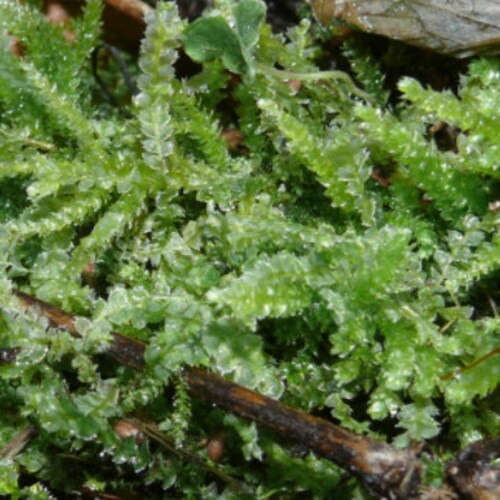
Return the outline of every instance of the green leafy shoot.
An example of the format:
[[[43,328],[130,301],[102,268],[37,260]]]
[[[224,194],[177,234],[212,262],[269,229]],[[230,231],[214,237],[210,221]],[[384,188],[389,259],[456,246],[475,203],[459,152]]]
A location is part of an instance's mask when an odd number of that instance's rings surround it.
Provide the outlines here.
[[[354,94],[368,102],[372,102],[372,97],[357,88],[350,77],[345,72],[337,71],[319,71],[308,73],[301,73],[290,71],[280,70],[259,62],[256,58],[254,52],[260,38],[260,33],[266,10],[265,4],[260,0],[240,0],[234,5],[232,20],[219,15],[208,16],[196,20],[186,28],[183,38],[183,45],[186,52],[195,62],[206,62],[216,59],[221,59],[226,69],[234,73],[245,75],[253,79],[256,71],[284,80],[290,79],[305,80],[341,80],[346,83]]]
[[[223,16],[212,16],[198,19],[186,28],[183,39],[183,44],[188,55],[194,60],[200,62],[206,62],[218,58],[222,59],[223,63],[228,70],[235,73],[253,75],[254,70],[252,50],[259,40],[260,30],[265,17],[266,8],[263,2],[259,0],[242,0],[235,5],[233,10],[234,20],[234,29],[230,27],[228,22]]]
[[[317,26],[304,11],[298,24],[278,35],[265,19],[266,7],[260,0],[219,0],[191,25],[181,18],[174,2],[159,2],[146,17],[147,25],[138,55],[126,57],[139,88],[123,117],[99,98],[88,55],[100,41],[102,0],[88,0],[70,26],[76,42],[66,42],[63,28],[45,22],[40,1],[0,0],[0,249],[0,349],[19,349],[15,362],[0,364],[0,450],[30,424],[40,433],[14,460],[0,462],[0,495],[11,498],[67,498],[84,491],[95,497],[137,492],[145,498],[247,498],[291,498],[361,498],[360,485],[333,464],[276,439],[261,427],[191,397],[182,372],[187,365],[207,370],[301,410],[326,417],[345,428],[403,448],[424,440],[433,452],[429,482],[436,483],[450,458],[470,441],[500,434],[500,321],[498,312],[500,264],[500,59],[474,59],[463,65],[454,91],[431,89],[426,80],[414,78],[404,60],[395,70],[387,53],[374,57],[372,48],[351,41],[341,56],[349,71],[329,70],[339,52],[330,32]],[[145,368],[141,373],[103,358],[114,330],[145,343]],[[75,326],[81,338],[51,327],[38,310],[27,312],[14,290],[25,292],[77,316]],[[142,421],[143,435],[119,436],[117,423]],[[194,76],[183,67],[182,52],[200,64]],[[219,462],[208,446],[212,442],[225,444]],[[13,36],[25,49],[21,58],[10,51]],[[439,130],[454,140],[444,148]]]

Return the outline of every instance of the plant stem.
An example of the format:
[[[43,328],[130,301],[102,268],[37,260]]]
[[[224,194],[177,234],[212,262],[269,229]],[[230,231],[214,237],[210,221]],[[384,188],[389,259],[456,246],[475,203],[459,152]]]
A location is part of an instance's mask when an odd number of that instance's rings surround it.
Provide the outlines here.
[[[500,347],[491,351],[485,355],[477,359],[471,363],[457,370],[447,374],[440,376],[441,380],[449,380],[456,377],[469,370],[475,367],[494,356],[500,354]]]
[[[265,75],[267,74],[283,80],[297,80],[306,81],[329,80],[336,80],[344,82],[348,86],[350,91],[355,95],[368,103],[373,104],[374,100],[370,95],[357,87],[351,77],[345,72],[337,70],[325,71],[319,71],[307,73],[298,73],[290,71],[277,69],[273,67],[260,63],[255,63],[255,67],[260,73]]]
[[[8,442],[0,451],[0,460],[12,461],[36,436],[38,432],[34,426],[30,425],[21,431]]]
[[[187,450],[176,446],[174,440],[150,424],[146,424],[134,418],[131,419],[125,419],[125,421],[130,423],[146,435],[160,444],[170,452],[178,456],[183,460],[194,463],[208,471],[216,476],[221,480],[235,489],[247,493],[252,493],[248,485],[226,473],[222,468],[214,466],[204,460],[197,455]]]

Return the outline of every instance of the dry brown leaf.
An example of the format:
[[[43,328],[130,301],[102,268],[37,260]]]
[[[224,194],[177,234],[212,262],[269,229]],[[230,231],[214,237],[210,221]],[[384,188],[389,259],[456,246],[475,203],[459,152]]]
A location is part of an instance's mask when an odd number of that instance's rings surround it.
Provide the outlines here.
[[[334,18],[344,21],[366,32],[384,36],[443,54],[459,57],[466,57],[474,55],[500,53],[500,1],[496,0],[310,0],[316,16],[322,24],[327,24]]]

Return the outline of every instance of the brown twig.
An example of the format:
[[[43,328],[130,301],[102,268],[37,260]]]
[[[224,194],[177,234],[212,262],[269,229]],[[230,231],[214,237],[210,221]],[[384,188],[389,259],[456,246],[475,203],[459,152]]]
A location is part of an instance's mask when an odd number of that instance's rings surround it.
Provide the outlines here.
[[[142,422],[137,419],[133,418],[124,420],[134,426],[145,435],[158,443],[172,454],[176,455],[182,460],[194,463],[217,477],[222,481],[231,486],[234,490],[247,493],[252,492],[248,485],[228,474],[219,467],[211,465],[197,455],[185,449],[177,447],[174,440],[159,430],[153,425]]]
[[[119,362],[137,370],[144,370],[145,366],[144,356],[145,346],[143,342],[130,338],[116,332],[112,332],[113,340],[106,354]],[[64,329],[76,338],[80,337],[75,325],[75,317],[66,313],[60,309],[50,305],[42,301],[22,292],[16,291],[15,294],[21,301],[25,307],[32,310],[36,310],[42,315],[47,318],[52,325],[58,328]]]
[[[3,447],[0,451],[0,460],[5,460],[10,461],[14,459],[31,441],[37,434],[37,431],[35,427],[30,425],[21,431]]]
[[[192,395],[236,414],[260,423],[286,439],[292,440],[308,448],[318,455],[329,459],[357,477],[369,491],[383,498],[398,499],[417,498],[419,494],[421,471],[421,463],[417,458],[422,447],[416,447],[405,450],[395,450],[385,443],[351,433],[322,419],[296,410],[200,368],[184,367],[184,376]],[[447,466],[445,482],[449,494],[464,498],[487,500],[500,498],[500,467],[491,464],[492,460],[500,456],[500,438],[483,440],[472,444],[464,450]],[[114,359],[137,370],[145,369],[144,353],[146,344],[114,332],[112,342],[107,354]],[[21,292],[14,292],[27,310],[34,310],[46,317],[53,326],[67,330],[75,337],[79,336],[75,326],[75,318],[59,309]],[[0,453],[0,459],[5,455],[13,457],[23,449],[36,433],[35,428],[29,427],[13,439]],[[163,445],[172,450],[174,445],[170,440],[150,426],[143,426],[139,421],[130,421],[151,438],[161,441]],[[19,349],[4,349],[9,360],[14,360]],[[497,353],[495,350],[462,370],[472,367]],[[438,498],[436,490],[428,489],[426,498]]]
[[[418,459],[418,449],[396,450],[384,443],[351,433],[325,420],[296,410],[277,401],[252,391],[202,369],[189,367],[185,369],[185,376],[191,393],[196,397],[234,413],[257,422],[276,432],[287,439],[292,440],[306,447],[318,455],[328,459],[349,471],[360,479],[368,490],[384,496],[390,492],[393,498],[407,498],[415,493],[420,476],[420,463]]]
[[[458,494],[460,498],[478,500],[498,500],[500,497],[500,466],[490,464],[493,460],[500,457],[500,438],[486,439],[473,443],[464,449],[453,461],[448,464],[446,471],[446,480]]]
[[[447,374],[440,376],[441,380],[449,380],[456,377],[469,370],[474,368],[488,359],[500,353],[500,347],[491,351],[485,355],[477,359],[471,363],[459,369]]]
[[[184,367],[184,375],[192,395],[236,414],[253,420],[277,433],[286,439],[292,440],[308,448],[319,456],[326,458],[346,469],[360,480],[370,492],[391,498],[408,498],[416,494],[420,483],[421,465],[418,459],[419,449],[396,450],[385,443],[351,433],[327,421],[296,410],[279,402],[250,390],[200,368]],[[113,339],[106,354],[121,363],[138,370],[145,370],[144,352],[146,345],[142,342],[125,336],[116,332],[112,332]],[[75,318],[59,309],[22,292],[14,292],[26,309],[34,310],[48,319],[53,326],[67,330],[75,337],[79,337],[75,324]]]

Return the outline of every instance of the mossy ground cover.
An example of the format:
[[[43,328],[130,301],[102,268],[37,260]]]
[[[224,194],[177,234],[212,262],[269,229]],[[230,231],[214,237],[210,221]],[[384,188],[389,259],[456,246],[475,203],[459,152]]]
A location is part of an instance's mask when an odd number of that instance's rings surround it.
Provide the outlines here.
[[[190,399],[181,374],[183,365],[201,366],[304,411],[322,415],[345,428],[403,447],[426,440],[433,452],[427,481],[438,486],[444,462],[467,444],[499,433],[500,321],[498,314],[500,166],[500,59],[475,59],[459,65],[443,59],[457,77],[452,80],[435,66],[423,70],[417,52],[377,41],[372,49],[359,37],[332,49],[333,32],[320,28],[305,9],[287,33],[275,34],[265,20],[266,6],[257,0],[221,1],[193,24],[181,19],[174,4],[161,3],[150,13],[138,60],[128,56],[131,75],[137,76],[138,94],[127,102],[127,90],[113,65],[104,72],[121,107],[115,110],[102,97],[92,75],[89,57],[101,38],[101,1],[88,0],[81,16],[70,21],[75,43],[68,43],[63,27],[50,25],[41,16],[38,2],[0,1],[0,70],[0,262],[1,348],[20,348],[16,362],[0,366],[1,447],[29,423],[37,427],[40,435],[13,461],[0,462],[0,493],[14,497],[55,498],[81,491],[135,493],[143,497],[235,497],[233,480],[244,482],[253,498],[294,498],[303,493],[319,498],[361,495],[358,485],[333,464],[296,449],[252,423]],[[113,329],[146,342],[146,374],[101,360]],[[77,340],[21,307],[12,290],[17,288],[80,317],[75,324],[83,339]],[[171,439],[169,446],[150,439],[119,438],[115,423],[131,416],[154,425]],[[225,443],[217,465],[204,445],[216,437]],[[11,43],[14,35],[23,48],[22,58],[12,54]],[[338,68],[331,68],[332,50],[339,55]]]

